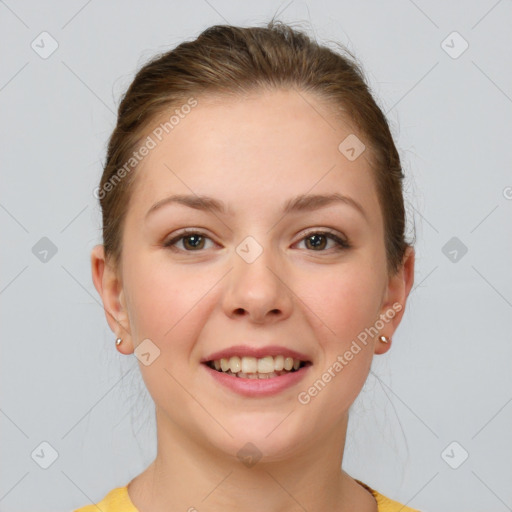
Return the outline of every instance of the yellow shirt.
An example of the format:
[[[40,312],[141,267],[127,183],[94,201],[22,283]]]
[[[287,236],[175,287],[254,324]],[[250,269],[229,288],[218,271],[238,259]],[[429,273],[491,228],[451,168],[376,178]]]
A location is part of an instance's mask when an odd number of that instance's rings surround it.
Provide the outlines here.
[[[98,503],[94,505],[88,505],[73,511],[74,512],[139,512],[131,501],[126,486],[113,489]],[[354,479],[365,488],[373,495],[377,502],[378,512],[419,512],[418,510],[407,507],[395,501],[390,499],[371,488],[359,480]]]

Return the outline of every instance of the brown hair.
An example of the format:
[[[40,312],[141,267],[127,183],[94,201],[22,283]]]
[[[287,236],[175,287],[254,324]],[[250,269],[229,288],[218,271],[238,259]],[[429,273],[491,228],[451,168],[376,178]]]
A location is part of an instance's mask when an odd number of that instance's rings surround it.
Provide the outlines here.
[[[121,260],[123,226],[137,172],[130,172],[114,186],[109,186],[137,148],[148,131],[150,124],[171,109],[202,93],[232,95],[240,95],[259,90],[293,89],[314,93],[335,116],[345,116],[345,122],[354,123],[369,153],[384,222],[385,243],[388,272],[393,275],[400,268],[405,251],[410,244],[404,239],[406,222],[402,186],[403,174],[399,157],[386,118],[369,91],[363,72],[353,55],[346,49],[347,57],[313,41],[304,33],[273,19],[264,27],[241,27],[218,25],[206,29],[192,42],[184,42],[172,50],[156,56],[139,70],[119,105],[117,124],[109,141],[104,169],[99,188],[103,193],[99,196],[103,222],[103,237],[106,257],[118,268]]]

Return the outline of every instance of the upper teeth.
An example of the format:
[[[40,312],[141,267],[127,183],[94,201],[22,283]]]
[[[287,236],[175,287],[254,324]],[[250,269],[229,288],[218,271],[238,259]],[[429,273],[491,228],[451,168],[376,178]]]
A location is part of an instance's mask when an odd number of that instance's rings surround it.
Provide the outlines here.
[[[280,356],[268,356],[258,359],[254,357],[242,357],[234,356],[230,358],[223,358],[219,360],[214,360],[213,363],[216,370],[221,370],[224,372],[230,371],[234,373],[271,373],[275,371],[282,371],[283,369],[289,371],[293,369],[296,370],[300,367],[301,360],[289,357]]]

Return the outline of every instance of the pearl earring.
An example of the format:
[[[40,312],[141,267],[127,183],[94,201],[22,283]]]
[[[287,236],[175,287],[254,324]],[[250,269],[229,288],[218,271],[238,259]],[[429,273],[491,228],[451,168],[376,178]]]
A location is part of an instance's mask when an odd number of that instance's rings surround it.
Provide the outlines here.
[[[391,341],[390,338],[389,338],[385,336],[381,336],[380,335],[379,340],[385,343],[389,343]]]
[[[116,346],[118,346],[122,343],[122,339],[121,338],[117,338],[115,342],[116,344]]]

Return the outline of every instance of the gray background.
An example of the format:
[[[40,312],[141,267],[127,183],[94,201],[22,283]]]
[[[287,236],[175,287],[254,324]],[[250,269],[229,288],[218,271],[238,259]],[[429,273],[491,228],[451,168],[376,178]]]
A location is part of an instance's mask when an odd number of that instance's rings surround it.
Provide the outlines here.
[[[512,3],[508,1],[445,2],[441,1],[286,1],[230,2],[226,0],[154,1],[60,1],[48,2],[0,0],[1,67],[0,78],[2,185],[0,190],[1,256],[0,294],[2,339],[1,454],[0,511],[65,511],[99,500],[113,487],[125,484],[148,465],[155,454],[152,402],[141,381],[136,358],[118,355],[90,274],[90,249],[101,240],[99,207],[92,193],[99,180],[108,137],[114,126],[116,105],[137,69],[155,53],[168,49],[214,24],[262,25],[277,11],[283,21],[300,24],[320,41],[338,41],[354,51],[364,66],[376,97],[389,118],[407,175],[406,192],[409,214],[416,224],[417,276],[404,319],[387,355],[375,358],[372,372],[351,413],[344,469],[390,497],[429,512],[512,510],[512,381],[511,364],[512,250],[511,97]],[[47,30],[59,47],[46,59],[30,47],[33,41],[48,50],[51,42],[40,33]],[[47,237],[58,250],[41,262],[42,238]],[[51,462],[52,449],[59,457],[45,470],[39,465]],[[460,56],[465,41],[470,45]]]

